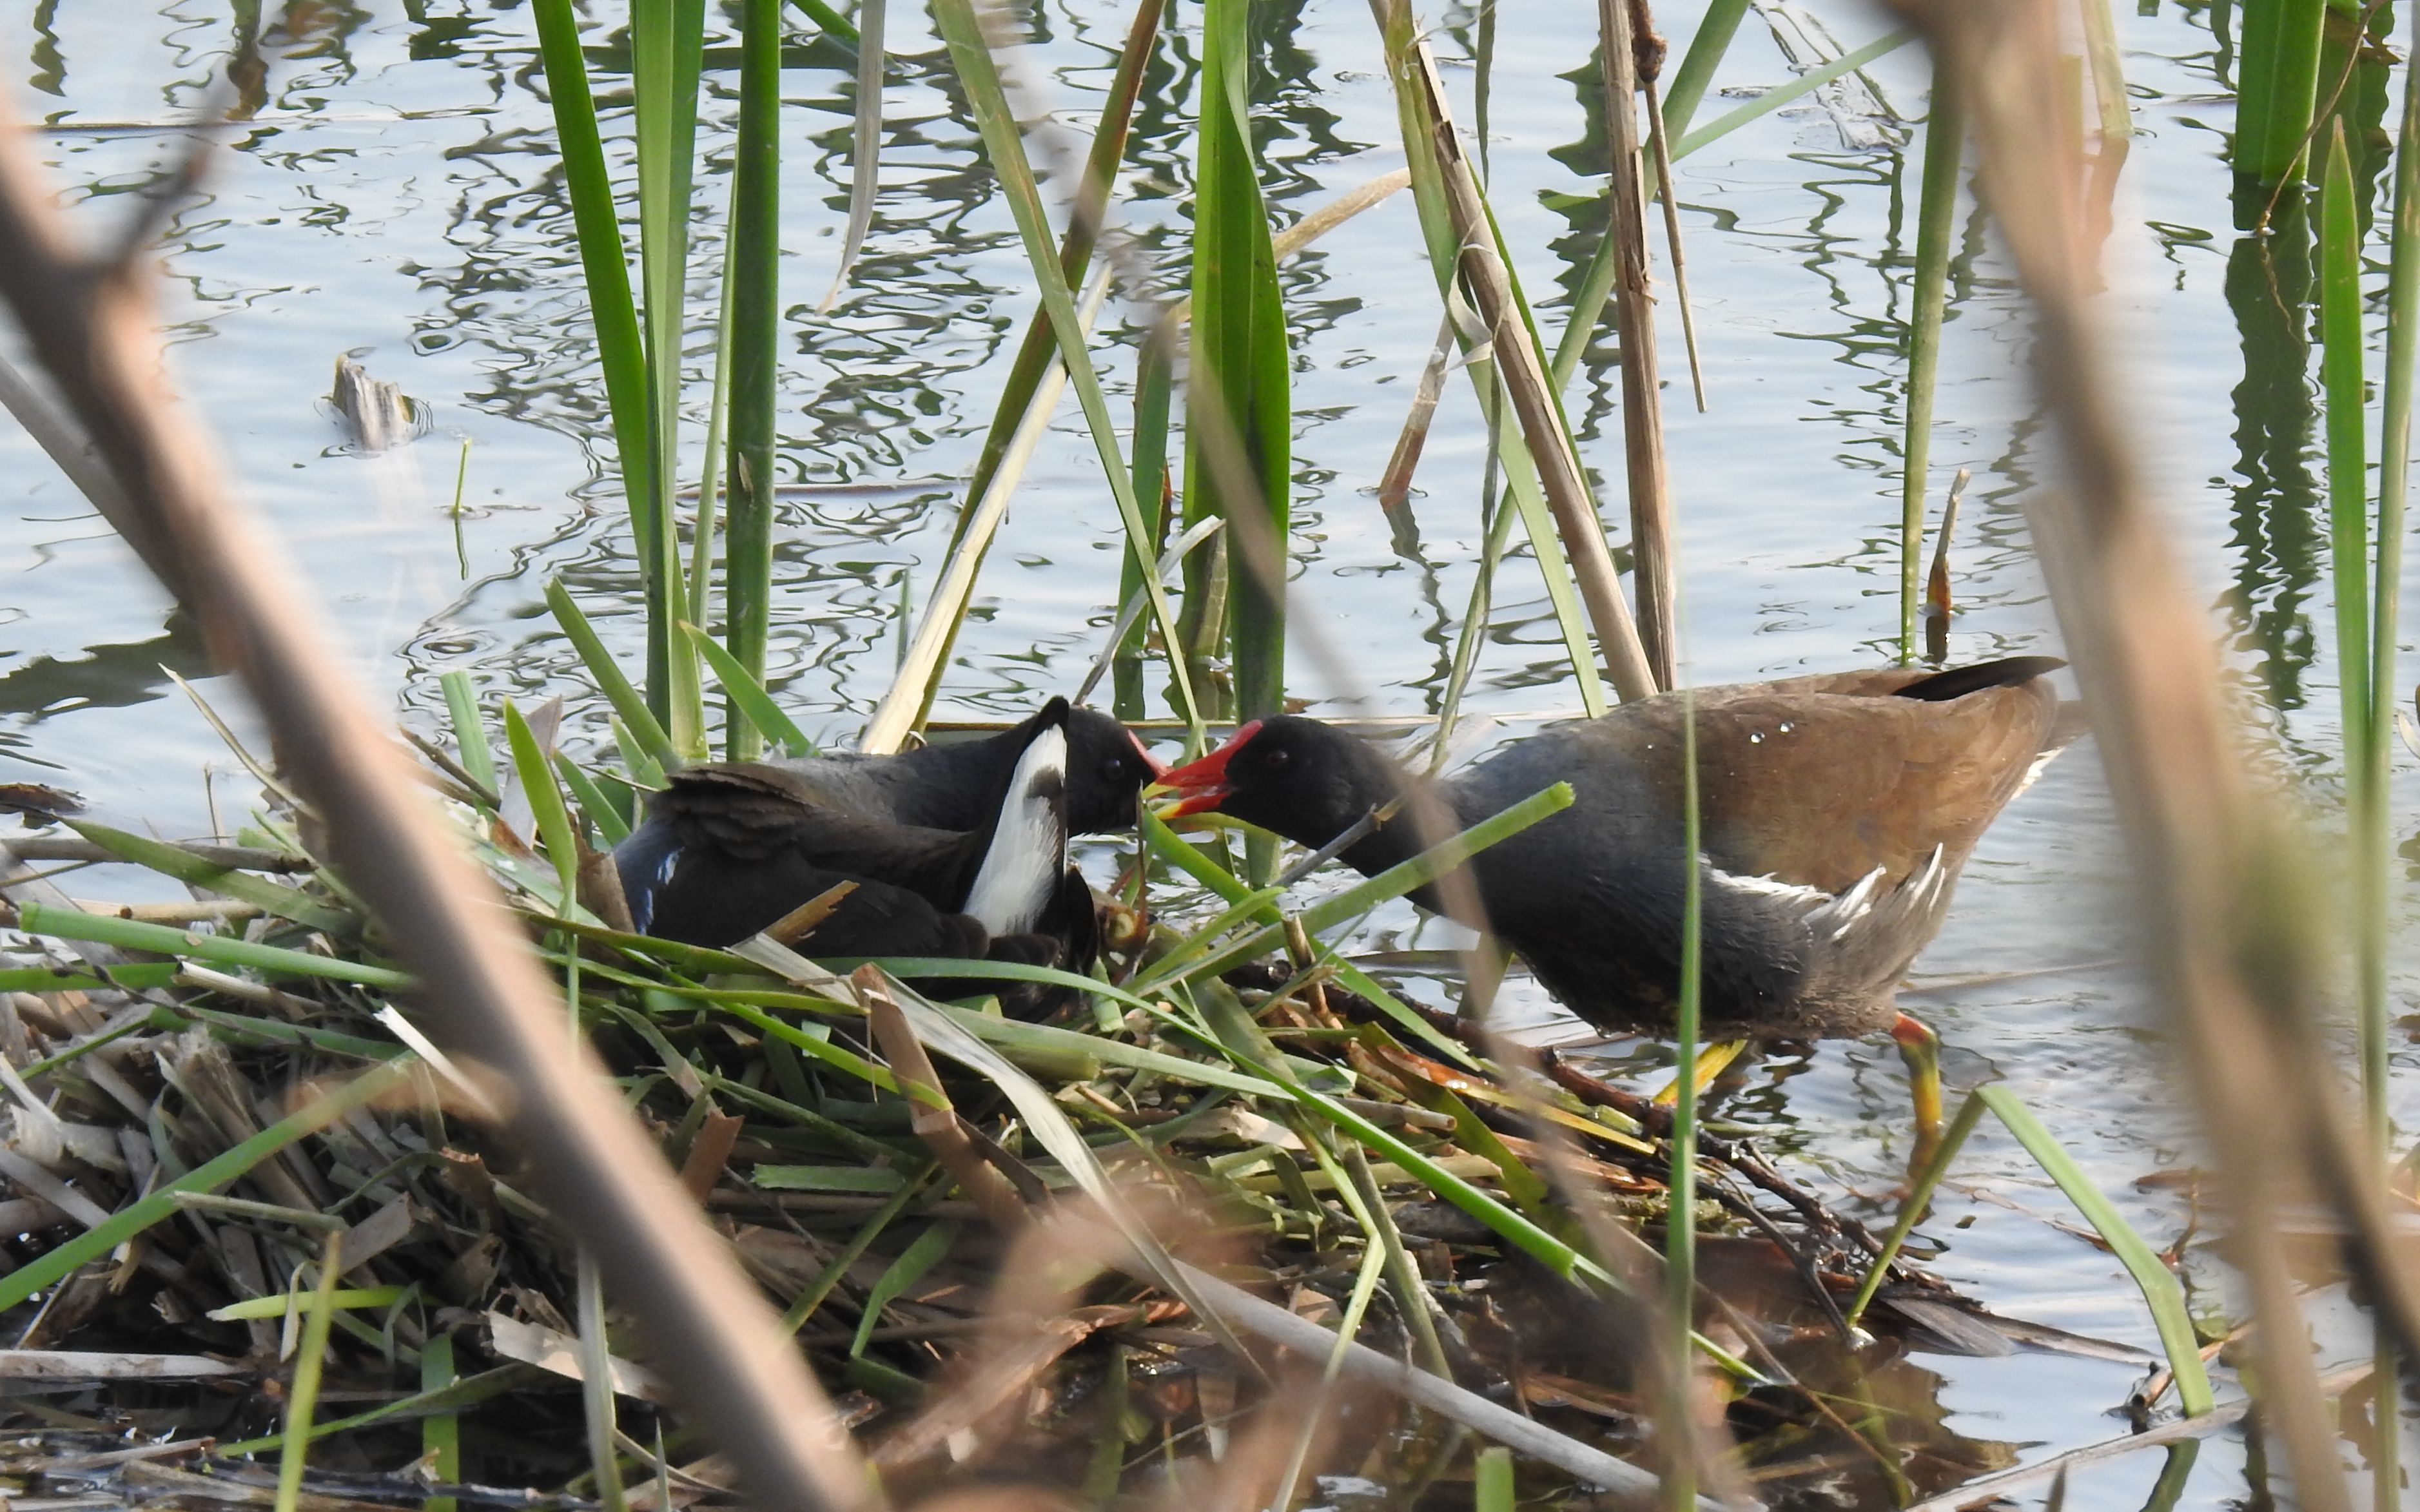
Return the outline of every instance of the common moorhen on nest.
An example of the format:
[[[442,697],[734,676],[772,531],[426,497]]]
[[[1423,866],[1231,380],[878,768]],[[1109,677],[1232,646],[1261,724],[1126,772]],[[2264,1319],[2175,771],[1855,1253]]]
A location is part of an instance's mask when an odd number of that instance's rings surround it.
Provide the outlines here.
[[[1702,1011],[1710,1030],[1772,1036],[1853,1035],[1893,1025],[1896,984],[1945,916],[1954,881],[1982,831],[2065,740],[2060,702],[2042,675],[2063,664],[2052,657],[2022,657],[1938,672],[1896,668],[1695,690],[1701,821]],[[1357,870],[1372,875],[1559,780],[1573,785],[1573,805],[1477,856],[1468,866],[1488,925],[1570,1010],[1597,1025],[1625,1026],[1668,1023],[1675,1005],[1683,892],[1683,696],[1666,693],[1509,745],[1481,764],[1432,785],[1352,735],[1298,716],[1279,716],[1245,725],[1220,748],[1160,779],[1184,797],[1171,812],[1221,811],[1313,848],[1327,845],[1378,807],[1404,799],[1395,816],[1340,853]],[[1442,906],[1434,887],[1410,895],[1426,907]]]
[[[1095,950],[1095,929],[1091,890],[1066,861],[1069,710],[1058,698],[1015,730],[1023,739],[979,824],[963,831],[900,823],[848,812],[832,801],[833,785],[763,762],[713,764],[673,772],[645,823],[614,850],[614,858],[633,925],[659,937],[721,948],[745,939],[845,881],[855,886],[801,943],[814,956],[931,956],[1003,960],[1086,969]],[[883,770],[870,761],[843,767],[853,777]],[[914,785],[892,784],[893,795],[915,792]]]
[[[1072,833],[1104,833],[1132,828],[1140,789],[1166,769],[1122,723],[1105,713],[1055,701],[1018,725],[981,739],[943,743],[892,755],[838,753],[768,762],[795,778],[798,791],[816,805],[871,820],[946,830],[976,830],[989,824],[1006,792],[1011,773],[1042,723],[1061,717],[1051,713],[1053,704],[1063,709],[1067,744],[1066,819]]]

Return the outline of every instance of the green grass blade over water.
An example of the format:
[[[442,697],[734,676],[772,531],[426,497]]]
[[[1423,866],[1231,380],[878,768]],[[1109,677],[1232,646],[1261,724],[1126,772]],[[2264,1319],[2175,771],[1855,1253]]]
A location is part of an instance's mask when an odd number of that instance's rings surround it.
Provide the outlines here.
[[[635,745],[661,768],[675,769],[686,764],[639,691],[628,680],[560,579],[550,579],[545,590],[546,602],[579,656],[598,691],[604,695]]]
[[[1894,32],[1858,48],[1834,62],[1810,69],[1788,84],[1768,90],[1698,130],[1683,132],[1676,122],[1669,126],[1675,136],[1670,154],[1676,161],[1737,130],[1792,103],[1824,85],[1857,69],[1914,39],[1913,32]]]
[[[1118,432],[1084,340],[1084,328],[1075,313],[1075,299],[1050,242],[1050,226],[1016,121],[970,0],[934,0],[934,12],[983,135],[983,143],[1016,221],[1056,340],[1083,414],[1125,532],[1125,546],[1144,577],[1144,591],[1152,601],[1152,619],[1168,646],[1181,646],[1174,611],[1152,569],[1159,553],[1135,500],[1135,478],[1118,451]],[[1168,669],[1176,683],[1176,705],[1201,739],[1201,710],[1182,657],[1171,656]]]
[[[1685,132],[1711,84],[1715,69],[1729,49],[1748,8],[1748,0],[1710,0],[1683,59],[1667,83],[1664,102],[1667,131],[1676,138]]]
[[[2214,1398],[2181,1288],[2175,1276],[2053,1135],[2007,1087],[1995,1085],[1979,1088],[1972,1095],[1985,1103],[2095,1228],[2141,1289],[2175,1376],[2180,1403],[2188,1416],[2211,1411]]]
[[[1908,335],[1908,371],[1902,452],[1900,609],[1900,661],[1911,662],[1916,655],[1918,609],[1922,594],[1922,550],[1930,448],[1947,284],[1963,154],[1964,120],[1948,69],[1934,67],[1918,209],[1917,239]]]
[[[728,654],[751,686],[763,683],[769,628],[775,472],[776,408],[782,321],[779,289],[780,220],[781,0],[745,0],[738,124],[727,276],[731,282],[732,347],[720,356],[731,367],[724,595]],[[749,702],[733,693],[727,700],[725,748],[730,760],[747,760],[761,754],[765,736],[777,733]],[[867,12],[878,36],[872,49],[875,100],[880,100],[879,0],[868,0]],[[693,669],[704,643],[682,634],[675,653]],[[725,676],[726,694],[738,685]]]
[[[971,0],[935,0],[933,11],[981,131],[987,155],[1013,212],[1063,359],[1079,401],[1127,537],[1127,548],[1142,575],[1154,619],[1169,648],[1182,645],[1172,609],[1154,573],[1157,546],[1133,495],[1131,471],[1119,450],[1113,420],[1085,343],[1073,295],[1049,236],[1047,216],[1016,119]],[[1201,715],[1193,686],[1180,656],[1171,655],[1170,663],[1179,711],[1200,736]]]
[[[2387,805],[2395,704],[2400,695],[2396,668],[2403,542],[2410,468],[2415,349],[2420,347],[2420,71],[2407,62],[2401,119],[2394,158],[2385,357],[2380,423],[2381,445],[2372,625],[2371,680],[2374,695],[2364,761],[2378,805],[2367,839],[2378,853],[2363,857],[2364,877],[2378,885],[2364,916],[2365,958],[2362,964],[2362,1057],[2366,1123],[2383,1149],[2392,1131],[2387,1107],[2389,1025],[2385,982],[2391,895],[2385,884],[2393,823]],[[2412,16],[2415,39],[2420,39],[2420,8]]]
[[[629,270],[571,0],[533,0],[532,6],[597,344],[625,495],[636,538],[644,543],[656,533],[656,503],[645,352],[630,282]]]
[[[1202,71],[1192,247],[1190,376],[1187,389],[1185,503],[1187,525],[1213,515],[1227,520],[1228,613],[1238,717],[1252,718],[1280,711],[1284,683],[1284,627],[1291,484],[1290,358],[1266,207],[1262,196],[1251,133],[1249,0],[1207,0],[1202,23]],[[1202,571],[1188,564],[1187,594],[1199,593]]]
[[[683,372],[689,236],[696,151],[697,102],[703,43],[704,0],[632,0],[630,25],[641,240],[642,293],[651,459],[647,525],[636,543],[647,601],[647,699],[679,751],[692,760],[703,751],[694,657],[673,643],[673,625],[686,613],[674,501]]]
[[[2365,1100],[2381,1129],[2385,1072],[2387,900],[2383,730],[2372,727],[2393,718],[2384,686],[2373,681],[2366,399],[2360,279],[2361,226],[2342,118],[2335,119],[2324,163],[2319,245],[2319,323],[2322,338],[2321,378],[2325,399],[2328,496],[2340,714],[2346,760],[2346,818],[2355,914],[2356,995]],[[2381,604],[2392,604],[2393,589],[2380,580]]]
[[[2302,164],[2317,105],[2326,0],[2246,0],[2242,11],[2241,74],[2234,160],[2237,170],[2270,183],[2289,176]]]
[[[783,754],[793,758],[816,755],[816,748],[739,659],[696,625],[685,624],[681,627],[721,687],[728,701],[754,729],[781,744]],[[735,753],[733,759],[750,759]]]

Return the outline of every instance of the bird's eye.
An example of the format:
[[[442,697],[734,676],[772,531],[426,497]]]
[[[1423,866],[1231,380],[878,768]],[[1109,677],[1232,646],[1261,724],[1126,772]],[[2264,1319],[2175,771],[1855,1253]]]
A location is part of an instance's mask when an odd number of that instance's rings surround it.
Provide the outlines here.
[[[1290,752],[1282,747],[1270,749],[1264,755],[1264,764],[1270,767],[1280,767],[1286,764],[1290,759]]]

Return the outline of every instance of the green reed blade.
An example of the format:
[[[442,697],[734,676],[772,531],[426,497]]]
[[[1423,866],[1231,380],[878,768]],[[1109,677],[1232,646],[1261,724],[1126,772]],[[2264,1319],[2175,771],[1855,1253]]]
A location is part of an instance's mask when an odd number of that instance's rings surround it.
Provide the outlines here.
[[[298,1508],[327,1349],[333,1307],[331,1300],[341,1263],[341,1234],[330,1233],[324,1242],[317,1285],[305,1313],[303,1329],[287,1394],[285,1435],[272,1504],[275,1512],[294,1512]]]
[[[1684,132],[1705,95],[1723,55],[1727,53],[1748,8],[1749,0],[1710,0],[1683,59],[1665,85],[1664,108],[1667,132],[1677,138]]]
[[[1434,1026],[1357,967],[1340,959],[1334,962],[1338,983],[1377,1007],[1401,1027],[1423,1042],[1429,1051],[1468,1070],[1480,1070],[1479,1062],[1467,1048]],[[1232,903],[1252,890],[1170,828],[1162,819],[1146,809],[1142,816],[1141,832],[1150,850]],[[1272,905],[1263,917],[1264,923],[1280,923],[1280,912]]]
[[[2369,789],[2376,797],[2366,839],[2376,852],[2363,860],[2363,876],[2373,885],[2364,919],[2365,956],[2361,996],[2363,1079],[2367,1127],[2383,1147],[2391,1128],[2387,1108],[2389,1033],[2385,969],[2392,891],[2381,883],[2391,863],[2383,849],[2394,830],[2387,802],[2395,703],[2399,687],[2396,671],[2402,545],[2410,464],[2415,347],[2420,347],[2420,70],[2406,66],[2403,111],[2394,157],[2385,356],[2380,424],[2381,454],[2372,624],[2371,683],[2373,701],[2366,727],[2368,742],[2366,757]],[[2420,9],[2413,10],[2414,34],[2420,34]]]
[[[938,1222],[928,1226],[883,1273],[869,1290],[848,1353],[853,1357],[862,1354],[885,1308],[908,1290],[948,1254],[956,1237],[957,1226],[950,1222]]]
[[[1585,709],[1593,718],[1607,707],[1602,670],[1590,647],[1589,625],[1532,454],[1504,384],[1499,364],[1492,359],[1465,363],[1504,468],[1507,485],[1530,542]],[[1458,342],[1467,356],[1487,336],[1485,325],[1465,299],[1460,288],[1461,248],[1435,146],[1436,120],[1428,107],[1425,89],[1417,85],[1417,33],[1408,6],[1394,4],[1382,7],[1381,29],[1418,214],[1433,270]],[[1529,339],[1536,342],[1536,322],[1513,285]],[[1500,256],[1503,239],[1494,236]],[[1502,260],[1510,276],[1511,259]]]
[[[179,1213],[178,1192],[216,1192],[295,1143],[407,1083],[405,1061],[384,1064],[323,1095],[256,1135],[117,1210],[105,1222],[54,1246],[0,1278],[0,1310],[11,1309],[155,1225]]]
[[[413,984],[410,976],[395,969],[256,943],[226,935],[202,933],[163,925],[28,902],[22,906],[20,927],[26,933],[116,946],[122,949],[200,960],[212,964],[346,981],[391,990],[406,990]]]
[[[1964,116],[1950,69],[1937,63],[1933,69],[1919,202],[1916,260],[1910,301],[1908,363],[1902,449],[1900,619],[1900,662],[1912,662],[1916,655],[1918,612],[1922,594],[1922,549],[1929,459],[1949,256],[1956,233],[1955,217],[1963,157]]]
[[[2372,640],[2360,251],[2362,239],[2350,161],[2341,116],[2333,127],[2324,165],[2319,246],[2319,274],[2333,589],[2341,720],[2347,762],[2346,823],[2355,864],[2357,1008],[2366,1103],[2376,1107],[2384,1097],[2386,991],[2384,848],[2381,832],[2384,795],[2374,762],[2383,751],[2371,726],[2392,716],[2375,696],[2369,664]],[[2391,599],[2393,590],[2381,582],[2379,591]]]
[[[646,357],[631,287],[628,265],[571,0],[532,0],[545,77],[556,128],[626,496],[635,539],[645,543],[656,534],[655,467],[649,424]]]
[[[2294,174],[2304,159],[2305,141],[2316,114],[2326,0],[2247,0],[2242,8],[2239,56],[2242,59],[2234,159],[2236,170],[2270,183]]]
[[[785,757],[809,757],[816,754],[816,748],[737,656],[713,641],[710,636],[694,625],[685,624],[680,627],[719,681],[729,702],[754,729],[779,742]],[[733,759],[747,759],[735,752]]]
[[[1843,1319],[1852,1330],[1857,1326],[1914,1227],[1928,1211],[1931,1196],[1949,1166],[1978,1122],[1988,1104],[1979,1097],[1970,1094],[1951,1121],[1900,1203],[1899,1214]]]
[[[2031,1111],[2004,1085],[1980,1088],[1972,1095],[1985,1103],[2098,1232],[2141,1289],[2157,1329],[2177,1384],[2180,1408],[2190,1417],[2210,1411],[2215,1400],[2199,1350],[2199,1344],[2177,1278]]]
[[[530,803],[541,841],[567,901],[576,889],[579,866],[579,849],[571,820],[552,767],[526,721],[511,700],[504,701],[504,717],[514,770]]]
[[[1480,1451],[1474,1464],[1473,1512],[1516,1512],[1516,1491],[1512,1451],[1501,1446],[1490,1446]]]
[[[468,671],[458,670],[444,672],[439,680],[447,706],[459,763],[466,771],[490,793],[498,791],[492,748],[477,705],[475,687]]]
[[[628,834],[631,827],[628,820],[592,776],[561,749],[551,753],[552,764],[582,812],[597,829],[608,846],[618,845]]]
[[[727,231],[725,259],[713,351],[714,363],[704,454],[699,474],[698,501],[693,524],[686,604],[691,623],[711,624],[714,618],[713,572],[723,473],[727,469],[727,438],[734,337],[734,282],[731,277]]]
[[[817,315],[830,313],[845,289],[871,223],[879,177],[879,155],[885,69],[883,40],[886,0],[861,0],[860,8],[848,219],[831,284],[817,306]],[[771,0],[767,8],[778,18],[779,0]],[[751,0],[752,15],[757,0]]]
[[[178,847],[87,821],[69,819],[65,821],[75,832],[124,859],[192,886],[256,905],[272,914],[342,939],[358,934],[361,925],[353,915],[330,905],[303,892],[246,872],[216,867]]]
[[[987,157],[1010,206],[1072,385],[1076,388],[1103,469],[1165,645],[1171,648],[1170,665],[1179,710],[1199,737],[1201,716],[1191,680],[1176,649],[1182,645],[1174,614],[1153,572],[1158,551],[1134,497],[1131,473],[1119,450],[1114,423],[1084,340],[1070,286],[1049,238],[1047,220],[1019,130],[970,0],[936,0],[932,8],[981,131]]]
[[[780,216],[781,0],[744,0],[740,100],[727,278],[731,283],[733,348],[722,359],[731,364],[725,565],[726,644],[747,684],[762,686],[769,631],[778,373],[783,324],[779,292]],[[732,760],[751,760],[762,751],[764,735],[777,733],[755,718],[756,709],[736,694],[727,700],[726,752]],[[879,0],[867,0],[863,13],[871,39],[860,74],[871,69],[873,107],[878,122],[881,70]],[[679,648],[693,656],[706,650],[702,640],[682,635]],[[870,162],[858,171],[871,177]]]
[[[423,1453],[432,1478],[442,1485],[461,1483],[460,1413],[449,1411],[433,1412],[422,1420]],[[422,1347],[420,1365],[422,1394],[442,1392],[457,1384],[459,1380],[456,1365],[453,1335],[440,1332],[432,1335]],[[433,1496],[425,1503],[424,1512],[459,1512],[457,1498]]]
[[[1829,83],[1859,69],[1914,39],[1914,33],[1894,31],[1830,63],[1807,71],[1790,83],[1766,91],[1705,126],[1682,135],[1676,126],[1671,154],[1676,161],[1747,125],[1788,105]]]
[[[995,480],[1021,446],[1030,452],[1033,440],[1030,427],[1042,422],[1032,413],[1046,386],[1059,381],[1050,366],[1059,352],[1047,308],[1032,316],[1006,378],[943,560],[954,565],[962,551],[973,550],[970,564],[979,565],[1005,500],[991,501]],[[1061,272],[1072,288],[1084,283],[1121,162],[1142,78],[1157,46],[1161,0],[1145,0],[1138,8],[1103,105],[1059,253]],[[936,594],[925,609],[947,617],[933,621],[930,646],[903,655],[903,679],[912,666],[919,683],[910,725],[922,723],[939,687],[939,670],[949,662],[962,621],[956,596]],[[1139,480],[1134,494],[1155,545],[1164,532],[1157,483],[1147,493]],[[908,712],[890,710],[887,700],[869,731],[869,740],[885,740]],[[1148,442],[1139,431],[1137,478],[1142,475],[1141,455]],[[1084,300],[1088,311],[1106,291],[1105,285]],[[1164,417],[1155,445],[1165,455]],[[1135,571],[1128,562],[1123,576],[1131,580]]]
[[[559,577],[547,581],[545,598],[558,624],[577,652],[595,685],[613,706],[622,725],[643,752],[661,769],[676,769],[686,764],[638,689],[630,683]]]
[[[1249,0],[1206,0],[1202,30],[1202,72],[1192,234],[1191,335],[1185,462],[1186,523],[1215,516],[1227,520],[1229,614],[1237,714],[1247,719],[1281,711],[1284,680],[1285,604],[1291,488],[1291,364],[1274,253],[1250,130]],[[1188,571],[1188,593],[1199,571]]]
[[[1315,933],[1356,918],[1382,903],[1422,887],[1481,851],[1569,807],[1574,798],[1569,783],[1557,782],[1388,869],[1316,903],[1298,916],[1305,932]],[[1272,924],[1184,968],[1189,978],[1226,970],[1283,947],[1283,929]],[[1164,966],[1156,966],[1137,978],[1137,991],[1147,991],[1143,983],[1166,979]]]
[[[1137,505],[1156,549],[1168,540],[1169,442],[1175,359],[1183,336],[1174,320],[1163,317],[1145,333],[1137,360],[1132,461]],[[1120,718],[1139,718],[1143,711],[1140,667],[1146,648],[1147,629],[1137,614],[1115,651],[1114,707]],[[1131,556],[1121,564],[1120,605],[1141,603],[1141,573]]]
[[[796,0],[799,8],[818,25],[828,38],[844,46],[853,59],[860,37],[857,27],[823,0]]]
[[[642,315],[647,362],[652,531],[636,542],[647,600],[647,697],[678,750],[691,760],[703,753],[703,714],[698,699],[695,658],[675,643],[672,625],[687,613],[675,501],[685,336],[689,229],[693,199],[697,103],[703,46],[704,0],[632,0],[630,35],[641,240]]]
[[[575,1283],[578,1330],[575,1353],[581,1369],[581,1398],[592,1469],[601,1512],[626,1512],[628,1503],[621,1479],[614,1439],[618,1424],[610,1346],[607,1335],[601,1274],[591,1253],[583,1247],[578,1255]]]
[[[1691,1399],[1687,1374],[1696,1303],[1696,1227],[1699,1076],[1695,1075],[1701,1025],[1702,870],[1694,860],[1702,854],[1699,745],[1694,688],[1684,684],[1679,691],[1683,703],[1683,893],[1674,1032],[1677,1078],[1667,1181],[1665,1301],[1670,1335],[1668,1358],[1681,1376],[1671,1383],[1670,1403],[1684,1404]],[[1679,1509],[1694,1504],[1697,1487],[1697,1454],[1678,1449],[1669,1458],[1664,1482],[1668,1504]]]

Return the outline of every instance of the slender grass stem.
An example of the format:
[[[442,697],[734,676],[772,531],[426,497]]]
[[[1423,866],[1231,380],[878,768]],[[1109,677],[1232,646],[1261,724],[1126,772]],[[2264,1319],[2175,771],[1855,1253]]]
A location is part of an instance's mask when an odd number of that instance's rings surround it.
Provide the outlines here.
[[[648,603],[646,697],[678,750],[690,759],[704,752],[695,660],[685,645],[674,646],[674,625],[686,615],[673,496],[683,374],[687,257],[694,171],[698,93],[703,43],[704,0],[633,0],[630,29],[641,235],[642,304],[650,464],[644,485],[650,501],[637,545]]]
[[[1668,1445],[1663,1485],[1668,1504],[1677,1509],[1694,1505],[1697,1490],[1697,1462],[1689,1412],[1695,1304],[1695,1224],[1699,1090],[1695,1070],[1700,1035],[1702,910],[1701,870],[1698,862],[1702,844],[1694,689],[1685,685],[1680,690],[1683,702],[1683,889],[1675,1037],[1676,1064],[1680,1067],[1671,1130],[1666,1230],[1666,1303],[1671,1334],[1667,1356],[1675,1373],[1668,1398],[1672,1421],[1665,1427]]]
[[[1945,312],[1947,265],[1956,231],[1955,213],[1962,163],[1964,119],[1949,69],[1936,65],[1933,72],[1919,203],[1916,252],[1908,340],[1909,361],[1902,450],[1900,624],[1900,661],[1916,657],[1918,612],[1922,594],[1921,555],[1931,434],[1933,421],[1940,337]]]
[[[725,644],[748,677],[762,685],[769,629],[774,500],[775,417],[781,325],[778,262],[780,250],[780,0],[746,0],[742,15],[741,95],[729,258],[733,338],[727,535],[724,592],[727,612]],[[764,733],[737,699],[726,702],[726,750],[733,760],[752,759],[764,750]],[[879,91],[878,8],[866,17],[875,37],[873,76]],[[696,656],[686,636],[675,647],[681,659],[694,670]]]

